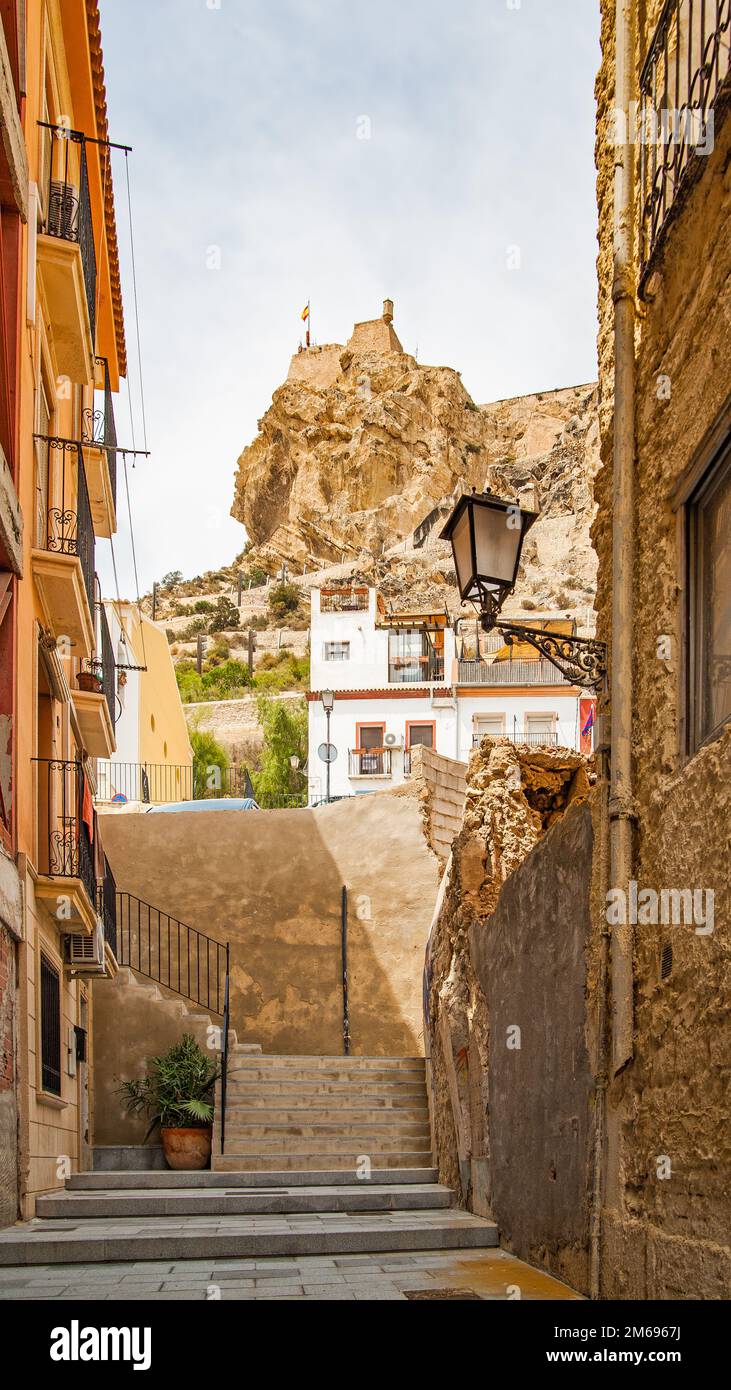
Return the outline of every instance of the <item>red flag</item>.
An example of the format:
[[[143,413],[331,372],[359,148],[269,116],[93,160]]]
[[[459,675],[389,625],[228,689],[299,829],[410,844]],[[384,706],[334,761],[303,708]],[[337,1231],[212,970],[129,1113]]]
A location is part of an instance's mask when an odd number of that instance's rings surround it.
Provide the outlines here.
[[[591,754],[593,743],[593,732],[596,716],[596,699],[581,699],[579,714],[580,738],[580,751],[585,755]]]

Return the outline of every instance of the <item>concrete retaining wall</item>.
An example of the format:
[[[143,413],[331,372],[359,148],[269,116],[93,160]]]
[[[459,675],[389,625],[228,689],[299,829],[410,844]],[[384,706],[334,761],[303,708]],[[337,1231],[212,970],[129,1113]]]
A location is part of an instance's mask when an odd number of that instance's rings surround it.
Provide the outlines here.
[[[465,797],[467,765],[423,747],[417,747],[412,752],[412,779],[418,788],[425,822],[425,831],[428,842],[443,864],[447,861],[453,840],[461,828]]]

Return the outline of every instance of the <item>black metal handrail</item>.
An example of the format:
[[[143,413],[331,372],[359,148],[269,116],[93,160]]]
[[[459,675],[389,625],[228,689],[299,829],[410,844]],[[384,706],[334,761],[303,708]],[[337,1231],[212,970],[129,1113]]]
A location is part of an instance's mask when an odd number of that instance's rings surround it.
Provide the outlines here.
[[[117,480],[117,437],[109,370],[107,358],[97,356],[96,361],[103,369],[104,378],[103,395],[103,408],[90,407],[84,410],[82,424],[82,440],[83,444],[105,450],[113,502],[116,510]]]
[[[97,801],[111,802],[115,800],[134,801],[159,805],[191,800],[252,796],[248,770],[243,764],[197,772],[190,764],[170,764],[140,763],[128,761],[97,760]],[[294,809],[307,806],[307,790],[285,794],[254,793],[254,798],[261,809]]]
[[[94,606],[95,543],[92,517],[80,442],[55,436],[40,436],[40,441],[48,446],[49,454],[49,481],[51,476],[50,454],[53,450],[61,454],[60,492],[51,499],[57,504],[50,506],[46,516],[46,548],[49,552],[77,556],[80,560],[85,588],[91,612]]]
[[[432,652],[420,657],[402,657],[389,662],[389,684],[419,684],[439,682],[444,682],[444,657]]]
[[[352,588],[348,587],[340,589],[324,589],[320,591],[320,612],[325,613],[360,611],[367,611],[369,604],[369,594],[367,589]]]
[[[711,153],[720,118],[725,115],[730,95],[731,0],[666,0],[651,42],[640,79],[640,109],[639,132],[630,132],[630,138],[639,137],[641,148],[640,174],[642,194],[641,257],[643,279],[654,248],[665,228],[692,168],[701,169],[700,158]]]
[[[41,832],[39,836],[40,871],[52,877],[77,878],[81,880],[92,905],[97,906],[97,883],[94,859],[94,846],[97,841],[98,829],[96,812],[89,805],[90,789],[85,782],[85,772],[81,762],[74,760],[35,758],[42,776],[45,769],[45,787],[39,788],[39,816]],[[42,834],[45,820],[46,834]]]
[[[225,1140],[225,1133],[227,1082],[230,1007],[230,947],[227,941],[226,946],[226,968],[224,990],[224,1001],[221,1056],[221,1153],[224,1154]]]
[[[87,163],[86,138],[83,133],[39,122],[48,133],[49,142],[47,211],[43,231],[48,235],[77,243],[80,249],[91,335],[92,350],[95,342],[97,269]]]
[[[222,1014],[225,1000],[225,990],[227,951],[226,945],[128,892],[117,890],[117,938],[119,946],[118,962],[179,994],[213,1013]]]
[[[414,549],[423,547],[426,539],[438,520],[452,510],[452,503],[442,503],[434,507],[416,528],[413,533],[412,545]]]

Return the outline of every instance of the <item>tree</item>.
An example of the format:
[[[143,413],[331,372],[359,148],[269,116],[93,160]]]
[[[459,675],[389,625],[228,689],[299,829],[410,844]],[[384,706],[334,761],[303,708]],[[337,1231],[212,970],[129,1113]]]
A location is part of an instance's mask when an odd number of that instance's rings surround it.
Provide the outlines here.
[[[195,730],[190,733],[190,741],[193,754],[193,784],[195,797],[203,797],[207,792],[216,791],[222,787],[225,772],[229,765],[229,759],[225,750],[209,732]]]
[[[175,570],[167,573],[163,576],[160,582],[160,587],[165,590],[169,590],[182,581],[183,576],[181,571]]]
[[[272,588],[269,595],[268,604],[271,616],[278,621],[283,621],[288,616],[295,613],[299,609],[301,596],[297,586],[289,583],[280,583]]]
[[[253,780],[256,796],[265,804],[273,799],[295,795],[303,791],[303,774],[301,770],[307,760],[307,743],[308,721],[305,701],[287,701],[260,694],[257,698],[257,715],[264,734],[264,744],[261,759],[261,772],[254,774]],[[299,759],[300,769],[293,768],[290,761],[294,756]]]
[[[207,671],[202,678],[202,683],[204,694],[203,698],[212,700],[221,699],[232,699],[244,694],[251,683],[247,664],[234,659],[229,659]]]
[[[218,599],[212,613],[208,627],[209,634],[213,634],[239,626],[240,620],[239,612],[236,606],[228,596],[222,594]]]

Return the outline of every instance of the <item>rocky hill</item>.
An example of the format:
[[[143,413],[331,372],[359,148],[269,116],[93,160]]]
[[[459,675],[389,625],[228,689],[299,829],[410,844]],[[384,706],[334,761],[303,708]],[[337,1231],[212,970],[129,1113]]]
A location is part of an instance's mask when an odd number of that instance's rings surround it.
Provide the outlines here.
[[[259,422],[259,433],[238,459],[232,515],[244,524],[252,545],[251,557],[272,572],[287,560],[294,575],[341,564],[394,589],[453,587],[448,549],[435,542],[436,524],[425,548],[409,554],[414,531],[433,510],[464,490],[488,487],[542,513],[526,542],[522,597],[533,607],[565,608],[580,615],[593,603],[595,563],[588,532],[593,512],[591,481],[599,462],[595,388],[592,383],[484,405],[475,404],[454,368],[424,366],[403,351],[392,325],[392,304],[386,300],[383,318],[356,325],[348,344],[306,348],[293,357],[286,382],[274,392],[271,406]]]

